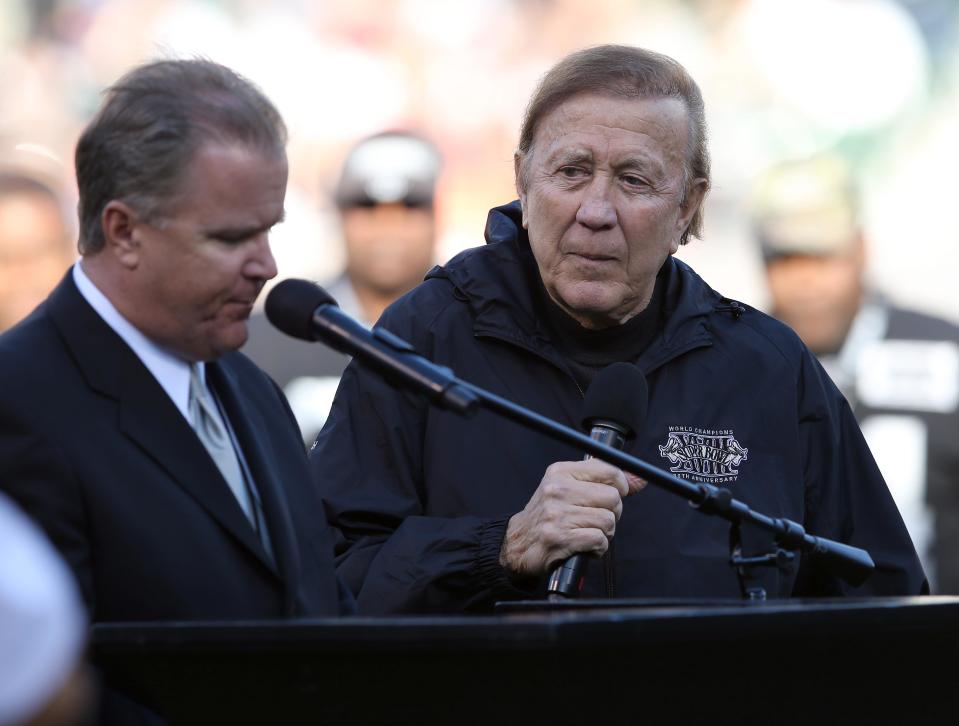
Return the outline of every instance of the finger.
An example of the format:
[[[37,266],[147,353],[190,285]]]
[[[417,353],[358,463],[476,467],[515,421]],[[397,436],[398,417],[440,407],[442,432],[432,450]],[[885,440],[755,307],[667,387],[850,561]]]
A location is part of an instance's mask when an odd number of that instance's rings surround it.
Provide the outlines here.
[[[630,472],[624,472],[629,489],[629,494],[633,494],[638,492],[645,488],[648,484],[647,480]]]
[[[603,532],[606,536],[610,537],[614,535],[618,518],[615,512],[605,509],[585,507],[575,507],[568,514],[564,521],[560,526],[568,532],[578,529],[597,529]]]
[[[608,537],[614,536],[616,529],[618,518],[617,514],[611,510],[599,508],[574,506],[568,508],[559,515],[540,522],[536,528],[530,532],[532,538],[538,541],[547,549],[560,549],[569,546],[574,533],[580,530],[596,529]]]
[[[619,488],[587,481],[571,480],[564,485],[556,487],[556,491],[562,491],[562,500],[554,500],[561,506],[568,506],[597,508],[614,512],[622,509],[622,498]]]
[[[593,516],[596,522],[593,526],[603,532],[609,539],[615,535],[616,527],[619,517],[617,513],[613,511],[601,509],[590,510],[595,513]]]
[[[600,508],[569,505],[563,508],[555,507],[538,519],[534,526],[528,530],[528,535],[531,540],[538,541],[548,548],[553,549],[567,545],[572,531],[579,529],[598,529],[608,536],[614,536],[616,529],[616,525],[621,512]]]
[[[550,508],[574,505],[615,510],[621,506],[622,491],[617,487],[573,477],[567,472],[559,474],[550,470],[541,482],[531,501],[535,500],[539,507]]]
[[[629,488],[625,474],[622,470],[606,462],[596,459],[592,459],[578,463],[578,465],[567,470],[569,474],[578,480],[607,485],[615,488],[621,496],[628,496]]]
[[[571,532],[568,542],[572,554],[579,553],[588,553],[602,556],[608,550],[609,544],[609,539],[600,529],[594,528],[579,528]]]

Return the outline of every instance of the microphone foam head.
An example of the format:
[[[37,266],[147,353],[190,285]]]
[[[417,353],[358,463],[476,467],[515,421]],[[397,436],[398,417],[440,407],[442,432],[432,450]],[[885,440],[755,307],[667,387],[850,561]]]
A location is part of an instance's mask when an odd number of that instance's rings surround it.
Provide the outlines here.
[[[637,366],[626,362],[617,362],[606,367],[597,374],[586,391],[584,403],[582,424],[585,429],[590,429],[596,421],[611,422],[626,430],[628,437],[634,435],[644,427],[648,403],[648,390],[645,376]]]
[[[290,336],[309,341],[315,340],[312,328],[312,320],[314,312],[320,305],[327,304],[336,305],[336,301],[321,287],[306,280],[292,278],[281,281],[268,294],[265,303],[265,315],[272,325]]]

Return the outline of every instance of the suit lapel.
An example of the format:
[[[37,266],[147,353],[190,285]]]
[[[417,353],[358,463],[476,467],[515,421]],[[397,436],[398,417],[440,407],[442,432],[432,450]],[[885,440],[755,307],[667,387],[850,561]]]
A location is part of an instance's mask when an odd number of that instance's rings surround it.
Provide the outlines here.
[[[269,567],[269,561],[253,529],[213,461],[183,416],[157,381],[132,350],[103,320],[79,293],[72,278],[72,271],[51,294],[48,302],[51,316],[68,348],[91,388],[116,400],[119,406],[119,429],[204,508],[214,519]]]
[[[251,403],[249,395],[245,395],[237,373],[226,358],[207,365],[207,374],[231,422],[261,498],[278,569],[286,588],[288,608],[294,608],[298,591],[299,556],[294,537],[295,532],[283,488],[277,473],[284,463],[263,444],[269,440],[269,432],[279,424],[264,417],[260,409]]]

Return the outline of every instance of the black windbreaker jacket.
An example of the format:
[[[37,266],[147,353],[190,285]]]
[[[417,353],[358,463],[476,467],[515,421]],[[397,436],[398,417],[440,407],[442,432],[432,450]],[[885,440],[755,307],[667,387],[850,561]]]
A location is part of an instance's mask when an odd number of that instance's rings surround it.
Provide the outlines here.
[[[794,519],[809,532],[867,549],[877,564],[877,572],[861,587],[853,588],[807,557],[780,582],[779,593],[797,595],[919,594],[926,587],[924,575],[899,514],[844,399],[794,333],[770,317],[716,294],[684,262],[668,259],[665,325],[636,363],[648,377],[649,397],[646,427],[626,448],[629,452],[689,480],[714,482],[765,515]],[[311,453],[312,466],[337,537],[337,571],[355,592],[361,613],[455,612],[488,609],[495,600],[534,596],[543,583],[512,583],[497,560],[509,517],[524,508],[551,462],[582,460],[582,452],[484,411],[468,419],[430,407],[424,399],[394,388],[354,360],[343,377],[327,423]],[[429,273],[425,282],[388,308],[378,324],[412,343],[417,351],[468,381],[577,429],[584,395],[533,310],[531,275],[538,275],[516,202],[490,211],[485,246],[466,251]],[[652,485],[625,500],[611,555],[589,567],[583,597],[737,598],[741,595],[739,579],[730,565],[730,524],[704,515],[673,495]]]

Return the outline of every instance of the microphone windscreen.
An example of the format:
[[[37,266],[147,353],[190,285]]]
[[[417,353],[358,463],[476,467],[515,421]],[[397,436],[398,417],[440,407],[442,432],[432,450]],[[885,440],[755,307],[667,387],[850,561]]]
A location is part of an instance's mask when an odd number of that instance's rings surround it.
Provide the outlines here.
[[[647,414],[648,396],[647,382],[643,373],[636,365],[624,362],[617,362],[606,367],[597,374],[586,391],[583,410],[584,414],[582,421],[584,429],[590,429],[597,420],[615,423],[626,429],[628,435],[634,435],[643,428]]]
[[[290,336],[309,341],[315,340],[312,324],[313,312],[322,304],[336,304],[335,299],[321,287],[306,280],[292,278],[281,281],[268,294],[265,303],[265,315],[272,325]]]

